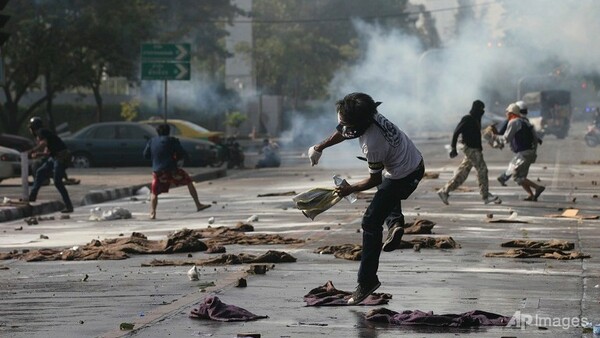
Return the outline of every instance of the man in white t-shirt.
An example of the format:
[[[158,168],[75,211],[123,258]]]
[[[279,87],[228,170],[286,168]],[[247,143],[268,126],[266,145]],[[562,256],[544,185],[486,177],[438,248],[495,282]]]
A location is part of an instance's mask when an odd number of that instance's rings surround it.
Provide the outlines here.
[[[335,104],[339,123],[334,133],[322,142],[309,148],[309,156],[312,165],[317,164],[323,150],[347,139],[358,138],[361,149],[368,162],[369,177],[356,183],[335,188],[338,195],[343,197],[353,193],[377,187],[378,189],[364,215],[362,221],[363,232],[361,262],[358,273],[358,286],[347,303],[351,305],[359,304],[380,286],[377,274],[381,250],[392,251],[399,247],[403,233],[404,219],[401,207],[401,200],[407,199],[416,188],[424,174],[424,165],[422,155],[410,139],[394,124],[376,111],[381,102],[375,102],[369,95],[362,93],[351,93]],[[384,222],[388,227],[388,236],[382,245]]]

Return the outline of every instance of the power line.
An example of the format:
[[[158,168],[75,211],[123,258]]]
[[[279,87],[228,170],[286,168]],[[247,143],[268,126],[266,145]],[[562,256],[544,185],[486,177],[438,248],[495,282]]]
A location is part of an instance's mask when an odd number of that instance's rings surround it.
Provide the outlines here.
[[[357,18],[354,16],[350,17],[327,18],[311,19],[259,19],[259,18],[244,20],[234,20],[230,21],[224,20],[200,20],[196,22],[232,23],[265,23],[276,24],[299,23],[337,22],[348,21]],[[469,8],[482,7],[490,6],[498,3],[498,1],[491,1],[484,3],[443,8],[433,10],[415,11],[381,15],[361,16],[359,18],[368,20],[373,19],[395,18],[402,17],[424,13],[434,13],[452,11]]]

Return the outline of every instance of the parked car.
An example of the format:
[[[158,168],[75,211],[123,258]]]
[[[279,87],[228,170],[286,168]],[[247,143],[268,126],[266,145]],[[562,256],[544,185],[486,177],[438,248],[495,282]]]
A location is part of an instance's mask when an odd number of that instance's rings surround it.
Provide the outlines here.
[[[33,139],[24,137],[18,135],[3,133],[0,136],[0,146],[6,147],[17,150],[17,151],[22,152],[31,149],[35,144]]]
[[[221,143],[224,133],[219,131],[211,131],[201,126],[186,120],[174,119],[167,119],[167,123],[170,127],[170,131],[172,136],[207,140],[217,144]],[[153,119],[140,121],[140,123],[148,124],[154,127],[164,123],[164,119],[153,118]]]
[[[21,177],[21,163],[20,154],[17,150],[5,147],[0,146],[0,181],[8,178]]]
[[[0,136],[0,146],[9,148],[22,152],[26,151],[32,148],[35,144],[33,139],[17,135],[12,134],[2,133]],[[37,158],[35,159],[29,158],[29,175],[33,177],[37,168],[41,165],[43,159]]]
[[[151,166],[150,161],[145,159],[142,154],[145,146],[150,138],[157,136],[156,130],[149,125],[135,122],[103,122],[92,124],[63,139],[72,154],[73,166],[79,168],[85,168],[93,166]],[[189,155],[189,160],[183,165],[188,166],[209,166],[214,159],[213,143],[205,140],[198,140],[180,137],[179,138],[183,147]]]

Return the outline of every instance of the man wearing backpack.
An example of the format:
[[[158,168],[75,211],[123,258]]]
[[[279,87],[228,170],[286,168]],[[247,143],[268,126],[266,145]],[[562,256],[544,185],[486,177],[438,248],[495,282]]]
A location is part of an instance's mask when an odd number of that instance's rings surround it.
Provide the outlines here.
[[[500,147],[509,144],[511,149],[515,154],[509,166],[514,180],[517,184],[521,185],[528,195],[524,200],[527,201],[536,201],[545,189],[545,187],[537,184],[528,179],[527,177],[531,164],[536,162],[537,154],[537,146],[540,140],[532,124],[522,115],[520,107],[516,103],[511,103],[506,109],[506,115],[508,122],[504,134],[492,136]]]

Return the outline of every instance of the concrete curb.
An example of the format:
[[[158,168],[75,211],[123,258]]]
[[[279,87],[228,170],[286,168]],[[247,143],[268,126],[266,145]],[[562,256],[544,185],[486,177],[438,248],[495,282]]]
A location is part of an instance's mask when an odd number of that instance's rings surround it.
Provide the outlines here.
[[[0,209],[0,223],[32,216],[46,214],[56,212],[61,210],[65,207],[62,201],[55,200],[53,201],[45,201],[38,204],[33,204],[21,206],[16,206],[13,208],[4,208]],[[139,189],[145,187],[150,187],[150,183],[145,184],[139,184],[131,186],[100,190],[91,190],[82,200],[78,206],[82,206],[101,203],[126,197],[134,196]],[[225,168],[221,168],[213,171],[192,175],[191,177],[193,181],[198,182],[221,178],[226,176],[227,172]]]

